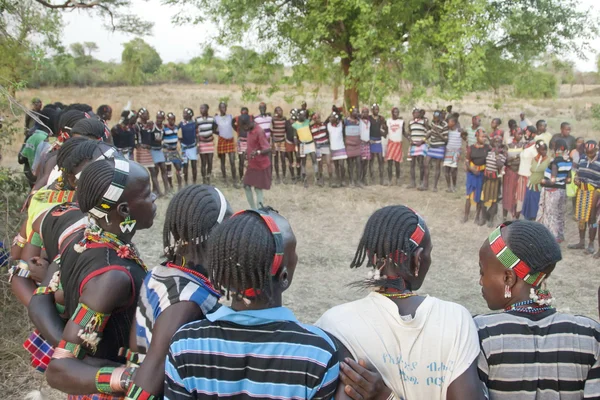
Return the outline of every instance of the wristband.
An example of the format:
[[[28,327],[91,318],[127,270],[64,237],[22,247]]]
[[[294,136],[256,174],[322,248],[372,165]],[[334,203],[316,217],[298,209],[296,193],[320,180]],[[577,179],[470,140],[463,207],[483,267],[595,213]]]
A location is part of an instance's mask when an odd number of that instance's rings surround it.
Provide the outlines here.
[[[126,397],[125,400],[156,400],[158,396],[155,396],[146,391],[140,387],[134,384],[133,383],[130,387]]]
[[[112,389],[111,382],[112,375],[116,368],[114,367],[102,367],[97,371],[95,379],[95,384],[96,388],[99,393],[107,394],[111,394],[113,393]]]
[[[86,353],[85,351],[80,344],[77,344],[63,340],[62,340],[56,348],[56,350],[61,349],[63,349],[69,352],[76,358],[81,360],[85,357]],[[54,357],[57,358],[63,358],[65,357]],[[55,355],[56,356],[56,352]]]
[[[26,244],[27,240],[19,234],[17,234],[13,240],[13,241],[12,245],[15,246],[15,245],[21,248],[24,248],[25,244]]]
[[[51,287],[41,286],[34,290],[33,295],[45,295],[50,294],[54,292],[55,291],[50,288]]]

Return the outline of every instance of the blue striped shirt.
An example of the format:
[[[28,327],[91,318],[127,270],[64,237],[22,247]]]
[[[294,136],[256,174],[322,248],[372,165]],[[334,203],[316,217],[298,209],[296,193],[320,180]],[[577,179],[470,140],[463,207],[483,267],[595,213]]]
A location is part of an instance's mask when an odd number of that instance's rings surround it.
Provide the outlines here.
[[[166,124],[163,128],[163,148],[167,150],[177,150],[177,146],[179,141],[178,132],[178,127],[176,126],[170,127]]]
[[[555,183],[551,184],[546,183],[542,183],[542,186],[550,188],[557,188],[564,189],[566,185],[566,180],[570,175],[572,167],[572,162],[566,160],[562,157],[555,157],[549,165],[544,173],[544,178],[548,180],[552,179],[552,169],[556,167],[557,173],[555,180]]]
[[[210,396],[243,399],[332,399],[338,384],[339,367],[336,343],[325,332],[316,327],[299,323],[290,309],[282,307],[259,310],[235,311],[223,305],[219,310],[207,316],[207,320],[194,322],[183,326],[173,337],[165,368],[165,399],[173,400],[206,398]]]

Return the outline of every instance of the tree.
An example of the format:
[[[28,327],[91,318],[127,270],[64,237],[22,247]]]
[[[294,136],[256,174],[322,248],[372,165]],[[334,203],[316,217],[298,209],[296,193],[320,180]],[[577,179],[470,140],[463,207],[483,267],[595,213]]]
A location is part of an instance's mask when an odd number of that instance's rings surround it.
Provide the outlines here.
[[[152,74],[158,71],[162,63],[162,59],[156,50],[139,37],[124,44],[124,49],[122,53],[122,61],[123,67],[126,73],[126,79],[136,86],[144,82],[144,74]]]
[[[85,58],[86,56],[85,48],[83,44],[81,43],[72,43],[69,47],[74,58]]]
[[[502,58],[516,61],[534,57],[549,50],[558,53],[573,50],[581,50],[597,31],[597,24],[592,15],[578,10],[576,0],[406,0],[244,0],[241,5],[239,0],[162,0],[166,4],[184,6],[176,19],[200,23],[205,15],[213,19],[219,28],[219,42],[234,43],[251,33],[256,38],[255,42],[278,54],[280,58],[302,67],[294,71],[310,77],[312,66],[336,62],[344,78],[346,103],[357,105],[359,96],[377,100],[393,90],[398,90],[403,79],[409,80],[413,92],[422,92],[424,82],[434,86],[446,96],[457,96],[473,88],[485,71],[485,56],[490,48],[498,51]],[[196,16],[189,12],[193,6],[199,11]],[[583,39],[584,45],[578,47],[576,39]]]
[[[84,42],[83,45],[84,47],[87,52],[87,56],[91,58],[92,58],[92,53],[97,52],[99,49],[98,45],[94,42]]]

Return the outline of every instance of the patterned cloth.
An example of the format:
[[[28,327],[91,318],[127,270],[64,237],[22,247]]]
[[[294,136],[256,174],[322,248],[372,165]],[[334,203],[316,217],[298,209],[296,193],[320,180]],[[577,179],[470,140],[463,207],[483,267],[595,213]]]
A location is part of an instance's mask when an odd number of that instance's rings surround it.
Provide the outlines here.
[[[28,339],[23,343],[23,347],[31,354],[31,366],[40,372],[44,373],[46,370],[52,358],[55,349],[41,336],[40,331],[34,330]]]
[[[475,205],[481,201],[483,184],[484,175],[484,171],[485,165],[476,166],[471,162],[469,167],[475,167],[479,170],[479,174],[477,175],[470,171],[467,172],[466,187],[466,194],[467,198],[471,200],[471,204]]]
[[[124,400],[125,398],[126,397],[120,396],[115,396],[104,394],[97,393],[99,394],[79,395],[67,395],[67,400]]]
[[[337,150],[331,150],[332,160],[336,161],[337,160],[343,160],[347,159],[347,154],[345,148],[344,148]]]
[[[135,148],[135,161],[145,167],[150,168],[154,167],[154,163],[150,149],[143,148],[139,146]]]
[[[301,142],[299,145],[299,153],[301,158],[305,158],[308,155],[316,152],[316,146],[314,142],[306,143]]]
[[[275,142],[273,142],[273,151],[276,152],[286,152],[286,143],[284,139],[283,141]]]
[[[370,160],[371,158],[370,143],[368,142],[361,141],[361,159],[364,160]]]
[[[445,157],[445,146],[435,147],[428,146],[426,150],[426,156],[431,157],[429,158],[434,159],[443,160]]]
[[[350,158],[356,157],[360,157],[361,153],[361,143],[360,136],[346,136],[345,144],[346,148],[347,156]]]
[[[490,207],[495,203],[497,203],[500,191],[500,178],[484,178],[484,182],[482,188],[482,195],[481,200],[486,208]]]
[[[237,153],[240,154],[245,154],[247,150],[247,138],[239,137],[237,143]]]
[[[510,211],[513,216],[516,212],[517,192],[517,186],[519,177],[518,173],[514,171],[510,168],[506,167],[504,176],[503,181],[503,197],[502,201],[503,209]]]
[[[235,142],[233,138],[229,139],[224,139],[221,135],[218,139],[217,152],[219,155],[224,154],[235,153],[236,151],[236,146]]]
[[[523,205],[527,188],[529,178],[526,176],[519,175],[516,190],[516,212],[521,212]]]
[[[579,226],[579,229],[585,229],[586,223],[596,221],[590,220],[590,219],[599,190],[590,184],[582,183],[579,186],[576,197],[575,218],[578,222]]]
[[[522,210],[522,214],[524,218],[528,220],[532,220],[536,219],[539,208],[540,195],[540,191],[533,190],[528,187],[526,191],[525,197]]]
[[[182,163],[182,159],[180,154],[179,151],[175,150],[164,150],[164,151],[165,158],[167,166],[169,164],[173,164],[180,167]]]
[[[391,161],[399,162],[399,163],[403,162],[402,142],[400,142],[389,140],[387,149],[386,160]]]
[[[214,140],[204,141],[200,140],[198,143],[198,153],[201,154],[214,154],[215,149],[214,146]]]
[[[285,151],[291,153],[296,152],[298,151],[297,147],[294,143],[290,143],[290,142],[286,140],[285,143]]]
[[[566,190],[557,188],[548,188],[544,187],[541,192],[540,199],[539,208],[536,220],[548,228],[557,240],[564,240],[565,215],[567,210],[566,199]]]
[[[452,150],[447,148],[445,152],[444,160],[443,165],[444,167],[457,168],[458,168],[458,162],[461,152],[461,150]]]
[[[426,156],[428,151],[427,144],[423,143],[419,145],[411,145],[409,152],[409,155],[412,157],[422,156]]]

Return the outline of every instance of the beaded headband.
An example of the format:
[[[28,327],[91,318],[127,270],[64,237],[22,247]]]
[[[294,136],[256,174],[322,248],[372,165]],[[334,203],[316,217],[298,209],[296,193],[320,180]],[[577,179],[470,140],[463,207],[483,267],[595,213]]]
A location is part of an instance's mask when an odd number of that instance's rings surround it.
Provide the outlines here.
[[[418,213],[411,209],[414,212],[418,219],[417,225],[414,231],[410,236],[409,241],[413,244],[415,248],[418,248],[421,244],[425,235],[425,223],[421,216]],[[406,253],[397,250],[394,254],[390,254],[390,258],[393,262],[397,264],[406,261]],[[375,255],[373,255],[373,264],[377,264],[377,259]]]
[[[592,141],[587,141],[589,142],[585,143],[585,149],[588,150],[595,150],[598,146],[596,142]]]
[[[271,269],[271,276],[276,276],[283,262],[284,251],[283,236],[276,223],[274,219],[266,213],[260,210],[245,210],[235,213],[232,217],[246,213],[253,213],[257,214],[262,217],[263,220],[271,232],[274,239],[275,245],[275,253],[272,264]]]
[[[512,250],[507,245],[501,235],[501,228],[508,226],[505,224],[500,224],[489,236],[490,247],[499,261],[508,269],[512,269],[517,276],[529,284],[537,287],[542,282],[546,275],[542,272],[533,273],[531,269],[527,264],[514,254]]]
[[[185,114],[192,116],[194,115],[193,110],[189,108],[185,108],[184,111]]]
[[[101,202],[88,212],[98,218],[102,218],[106,217],[109,211],[116,205],[124,190],[129,172],[130,168],[129,161],[121,158],[115,158],[114,161],[115,165],[115,169],[111,184],[103,196]]]
[[[140,116],[145,112],[147,112],[147,109],[143,107],[141,108],[140,108],[138,112],[138,116]]]

